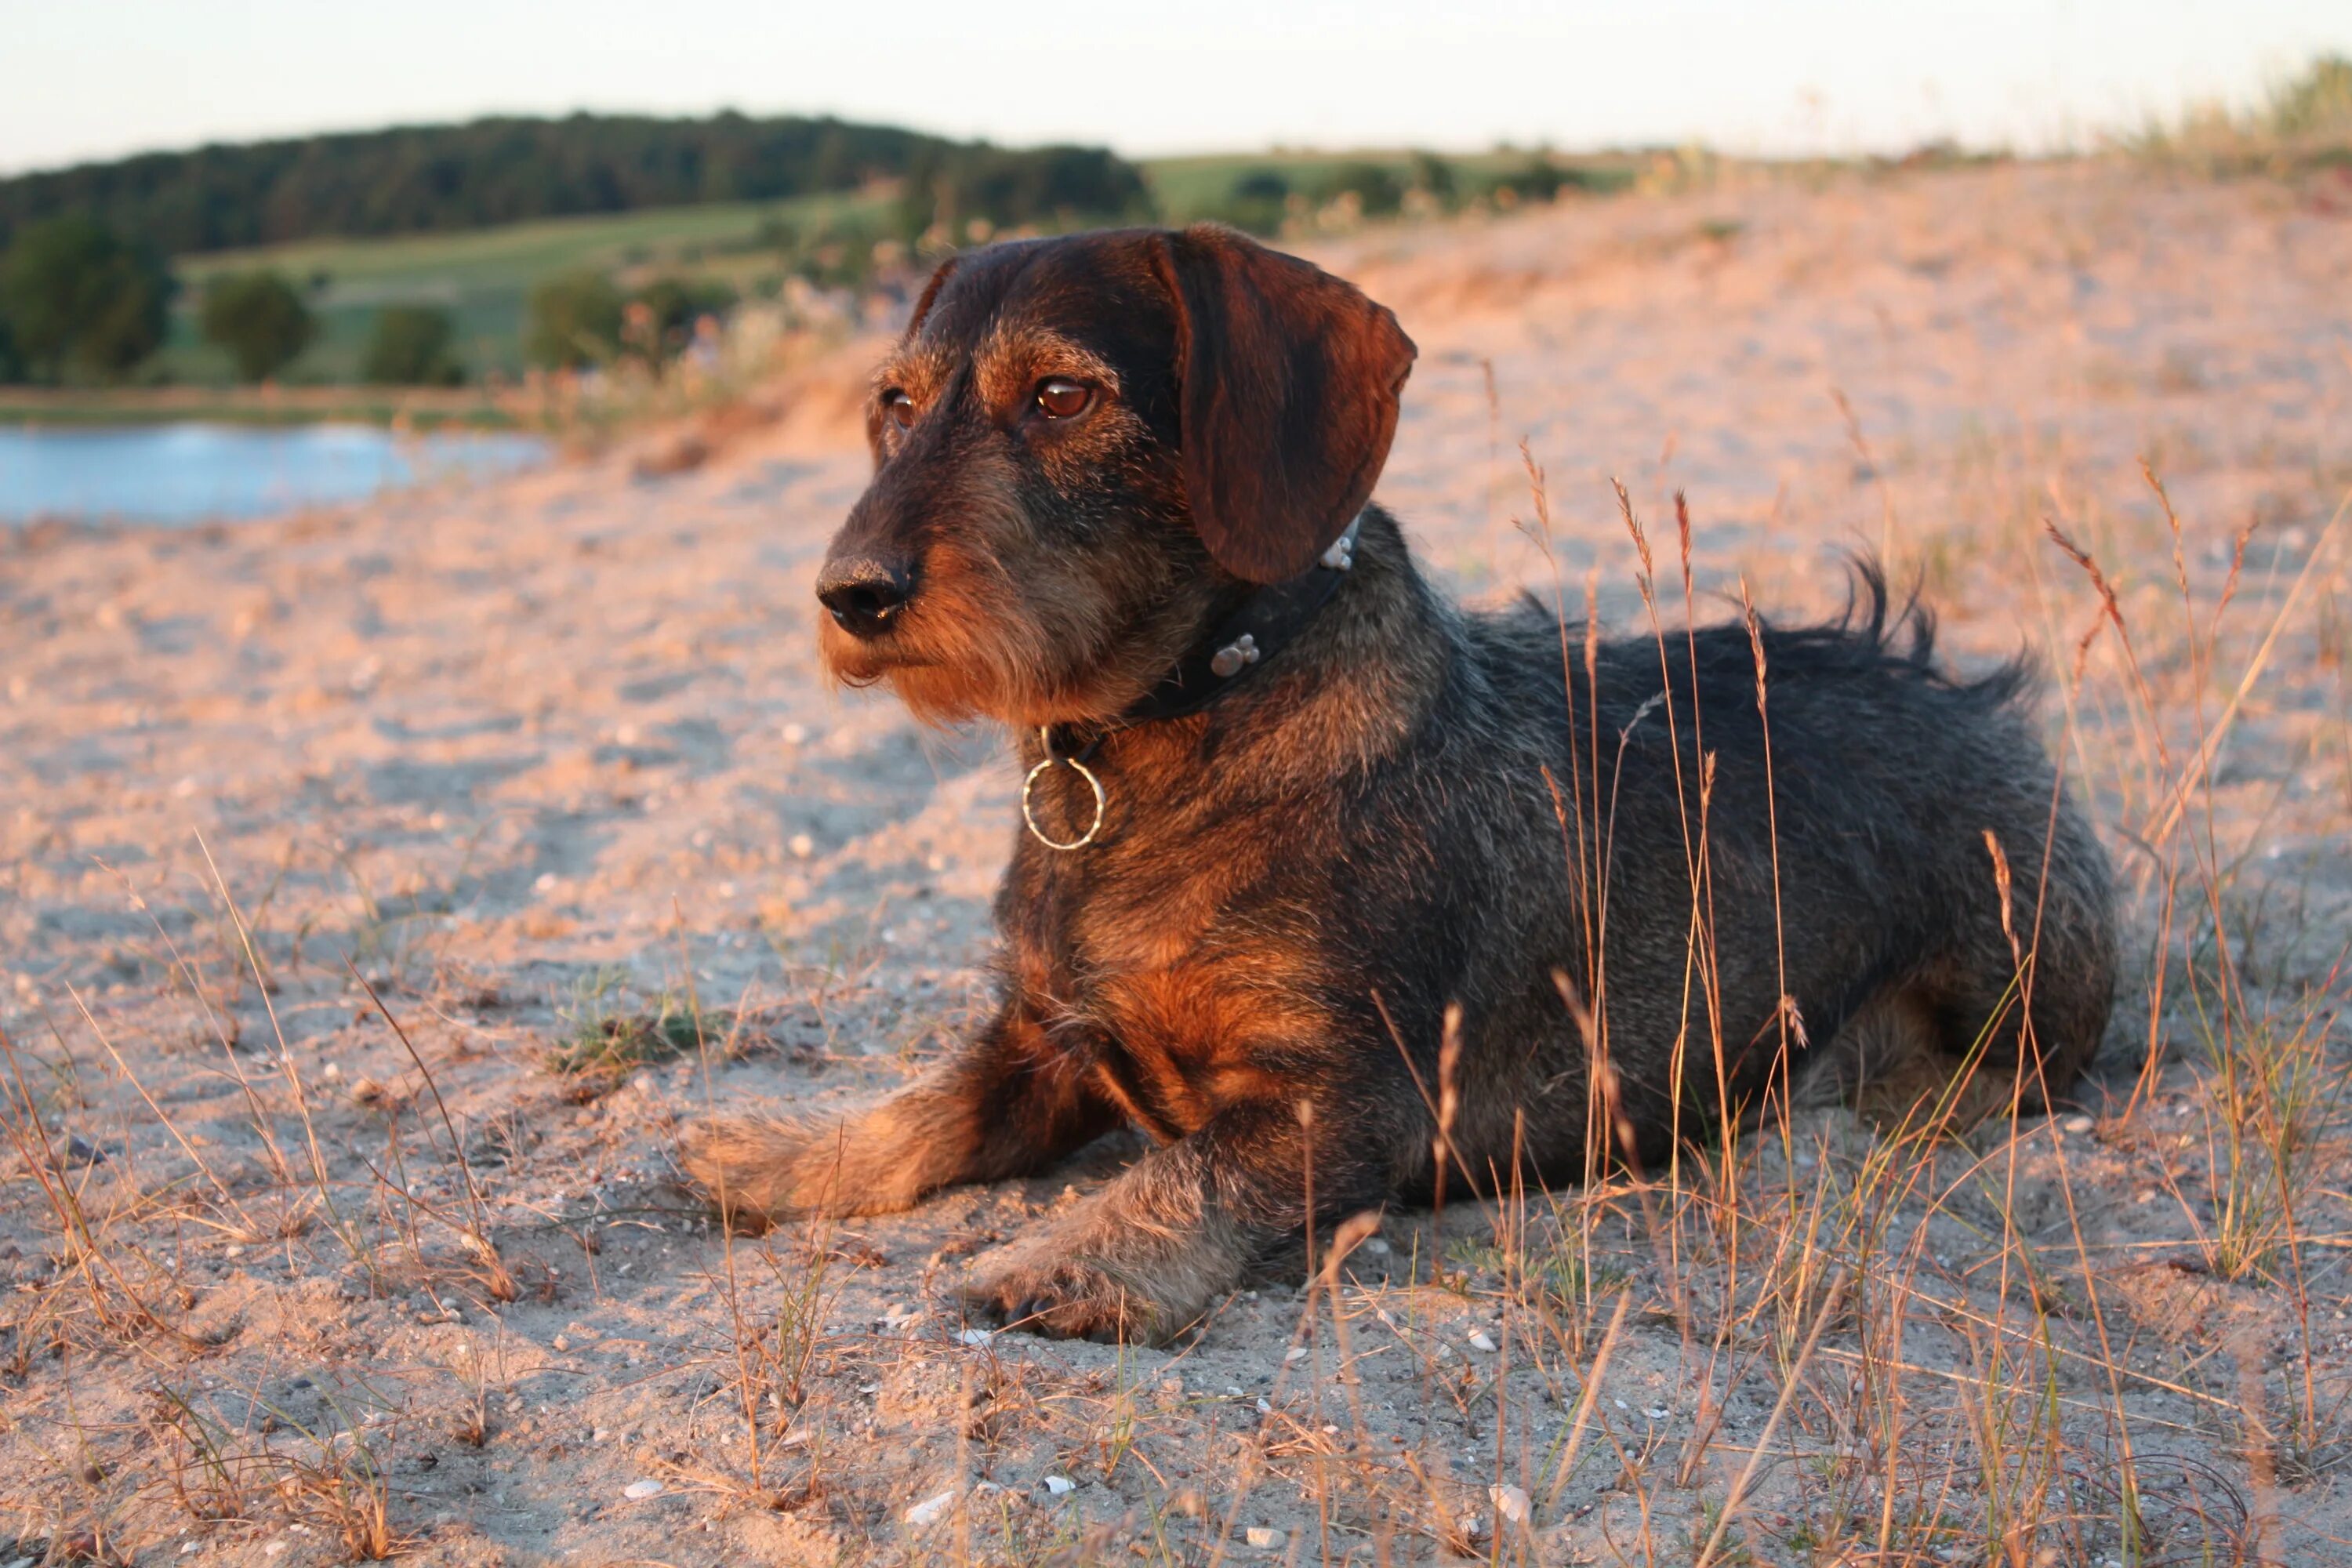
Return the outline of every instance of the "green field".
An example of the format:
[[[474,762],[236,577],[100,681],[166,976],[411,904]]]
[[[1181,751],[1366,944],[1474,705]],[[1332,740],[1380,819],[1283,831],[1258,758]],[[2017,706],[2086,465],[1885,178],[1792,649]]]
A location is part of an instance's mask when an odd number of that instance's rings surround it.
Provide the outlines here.
[[[448,310],[457,323],[459,354],[473,376],[520,374],[526,300],[534,283],[557,273],[588,268],[633,283],[656,275],[719,276],[746,296],[773,288],[795,259],[784,237],[809,237],[833,230],[880,229],[897,197],[887,189],[779,202],[699,205],[545,221],[459,233],[361,240],[316,240],[268,248],[184,256],[174,266],[182,286],[166,346],[150,366],[148,378],[181,386],[227,386],[234,380],[226,354],[201,341],[195,313],[207,280],[223,273],[265,267],[305,288],[320,326],[320,339],[280,377],[289,386],[353,382],[378,310],[389,304],[428,304]],[[1404,184],[1413,178],[1414,155],[1405,150],[1346,153],[1289,151],[1161,159],[1143,165],[1163,220],[1175,224],[1227,216],[1236,182],[1257,171],[1273,172],[1298,192],[1312,193],[1347,169],[1376,164]],[[1533,153],[1500,151],[1445,159],[1464,188],[1476,187],[1526,168]],[[1628,163],[1616,160],[1578,162],[1612,175]]]
[[[378,310],[390,303],[430,304],[448,310],[456,320],[460,354],[474,373],[518,374],[522,368],[520,340],[526,299],[534,282],[557,273],[583,268],[616,273],[721,275],[745,293],[782,268],[783,258],[772,239],[780,226],[805,236],[834,223],[884,212],[894,198],[878,195],[821,195],[778,203],[712,205],[545,221],[462,233],[364,240],[317,240],[257,250],[216,252],[179,258],[174,268],[183,284],[169,342],[156,363],[163,374],[179,383],[226,383],[232,376],[226,355],[200,341],[195,310],[207,279],[224,273],[268,267],[309,288],[320,339],[290,367],[284,379],[292,383],[352,381]]]

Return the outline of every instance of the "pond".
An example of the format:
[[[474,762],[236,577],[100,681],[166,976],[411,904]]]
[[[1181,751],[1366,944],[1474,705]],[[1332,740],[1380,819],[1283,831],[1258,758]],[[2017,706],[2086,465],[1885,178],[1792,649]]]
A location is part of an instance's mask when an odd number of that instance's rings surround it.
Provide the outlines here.
[[[487,476],[514,472],[547,461],[553,448],[541,437],[506,433],[443,432],[402,435],[375,426],[335,424],[270,427],[184,423],[103,428],[0,428],[0,525],[58,519],[177,524],[266,517],[319,505],[362,500],[384,491],[455,476]]]

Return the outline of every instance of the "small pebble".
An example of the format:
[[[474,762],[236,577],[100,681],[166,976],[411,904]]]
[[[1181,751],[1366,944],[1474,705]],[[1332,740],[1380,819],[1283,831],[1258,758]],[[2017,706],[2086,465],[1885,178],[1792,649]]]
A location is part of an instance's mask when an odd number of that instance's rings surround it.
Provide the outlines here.
[[[952,1489],[940,1492],[915,1504],[907,1510],[905,1520],[908,1525],[919,1528],[934,1522],[945,1515],[954,1503],[956,1494]]]
[[[2077,1115],[2066,1119],[2062,1124],[2064,1131],[2071,1133],[2086,1133],[2092,1131],[2095,1124],[2093,1119],[2087,1115]]]
[[[1044,1484],[1049,1494],[1057,1496],[1067,1494],[1075,1489],[1076,1482],[1068,1477],[1050,1474],[1044,1478]]]
[[[1282,1546],[1286,1539],[1286,1531],[1269,1527],[1247,1527],[1244,1532],[1246,1543],[1253,1548],[1263,1549],[1274,1549]]]
[[[1385,1239],[1375,1237],[1363,1243],[1362,1249],[1372,1256],[1384,1257],[1391,1255],[1392,1248]]]
[[[789,841],[788,848],[794,858],[808,859],[814,854],[814,843],[810,835],[803,833],[794,835]]]
[[[804,725],[795,722],[784,724],[782,730],[782,738],[787,744],[797,745],[803,743],[807,740],[808,732]]]
[[[664,1483],[657,1479],[645,1478],[629,1483],[624,1489],[624,1497],[632,1500],[640,1500],[658,1495],[664,1490]]]
[[[1652,1420],[1661,1420],[1668,1418],[1672,1413],[1669,1409],[1661,1407],[1654,1407],[1644,1410],[1645,1415]]]
[[[1474,1331],[1469,1337],[1468,1342],[1472,1347],[1481,1352],[1492,1353],[1498,1350],[1496,1342],[1483,1331]]]
[[[992,1331],[977,1328],[967,1328],[959,1331],[957,1338],[959,1342],[967,1346],[977,1347],[988,1345],[995,1336]]]
[[[1285,1357],[1286,1363],[1295,1363],[1307,1357],[1310,1352],[1304,1346],[1294,1346],[1286,1351]]]
[[[1530,1500],[1527,1491],[1514,1484],[1489,1487],[1489,1495],[1498,1513],[1504,1518],[1517,1523],[1527,1523],[1530,1513]]]

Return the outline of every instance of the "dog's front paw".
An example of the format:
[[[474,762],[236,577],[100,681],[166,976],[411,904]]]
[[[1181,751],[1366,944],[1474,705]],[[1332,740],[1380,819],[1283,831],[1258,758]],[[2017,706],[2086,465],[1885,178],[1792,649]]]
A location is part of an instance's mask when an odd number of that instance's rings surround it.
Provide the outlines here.
[[[959,1295],[966,1308],[991,1317],[1005,1328],[1052,1337],[1151,1342],[1160,1326],[1155,1305],[1097,1262],[1029,1244],[980,1264]]]

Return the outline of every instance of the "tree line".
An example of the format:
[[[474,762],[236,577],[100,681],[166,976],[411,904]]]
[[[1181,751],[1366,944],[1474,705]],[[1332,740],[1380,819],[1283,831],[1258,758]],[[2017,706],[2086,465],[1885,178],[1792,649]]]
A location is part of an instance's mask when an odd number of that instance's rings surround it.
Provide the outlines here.
[[[1140,173],[1101,148],[1003,149],[890,127],[803,116],[756,119],[730,112],[702,120],[577,114],[562,119],[489,118],[461,124],[402,127],[145,154],[0,179],[0,247],[26,226],[66,216],[87,216],[169,255],[265,246],[327,236],[360,237],[459,231],[535,219],[724,202],[779,200],[908,179],[928,192],[942,178],[958,186],[970,212],[1003,225],[1049,221],[1058,210],[1113,214],[1146,199]]]
[[[176,287],[166,257],[330,236],[365,237],[462,230],[539,218],[856,191],[886,181],[902,193],[876,232],[779,238],[802,269],[828,281],[862,281],[876,241],[1025,226],[1058,226],[1150,216],[1153,203],[1140,172],[1102,147],[1010,149],[824,118],[752,119],[730,112],[702,121],[580,115],[560,120],[499,119],[156,153],[0,180],[0,380],[112,382],[130,375],[164,342]],[[526,345],[536,363],[570,364],[623,351],[622,317],[658,319],[660,340],[675,338],[687,285],[659,281],[629,297],[602,279],[570,276],[537,292]],[[285,367],[317,336],[317,324],[298,285],[268,269],[214,279],[197,312],[204,337],[225,349],[244,379],[263,380]],[[379,312],[362,370],[370,380],[440,385],[463,379],[449,314],[429,306],[395,305]],[[690,303],[706,314],[714,303],[706,288]],[[823,260],[837,249],[848,266]]]
[[[163,344],[176,281],[151,248],[131,244],[89,218],[67,217],[29,226],[0,260],[0,382],[105,384],[124,379]],[[721,317],[737,303],[733,289],[719,279],[659,278],[625,292],[601,273],[583,270],[544,279],[530,293],[524,346],[530,363],[551,368],[585,368],[630,355],[655,363],[674,358],[692,342],[705,319]],[[316,340],[320,326],[300,287],[274,268],[220,273],[207,281],[194,314],[202,338],[224,352],[242,381],[259,384],[281,373]],[[381,385],[449,386],[467,381],[451,313],[436,306],[394,303],[379,309],[359,367],[362,379]]]

